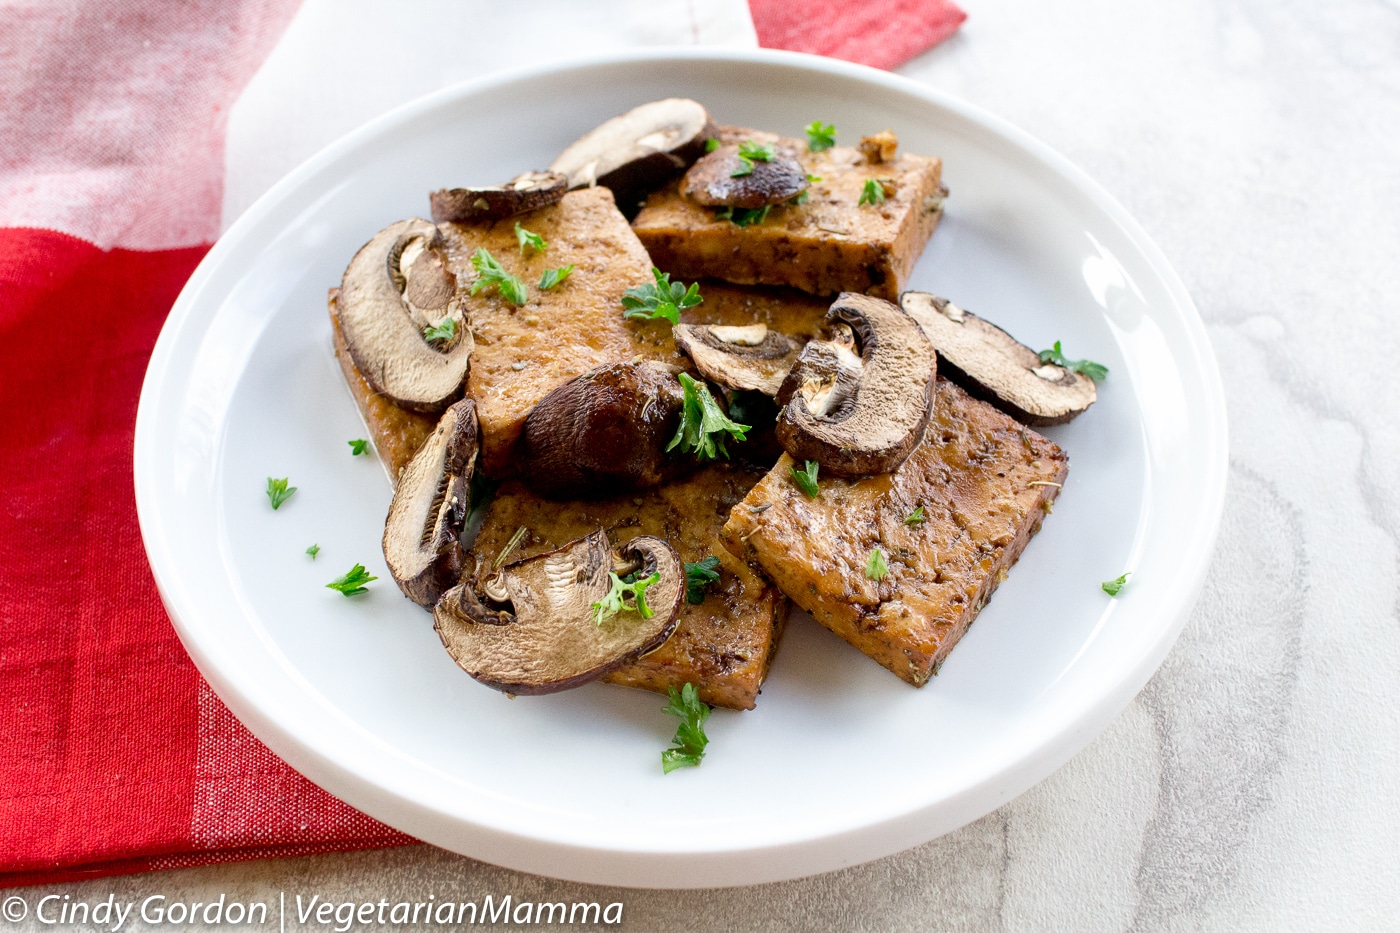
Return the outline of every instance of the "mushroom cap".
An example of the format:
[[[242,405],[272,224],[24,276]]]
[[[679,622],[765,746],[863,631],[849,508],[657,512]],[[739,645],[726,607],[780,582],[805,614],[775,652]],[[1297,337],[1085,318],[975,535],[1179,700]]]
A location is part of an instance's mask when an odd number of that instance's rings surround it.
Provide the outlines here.
[[[429,193],[432,220],[438,223],[448,222],[465,223],[499,219],[541,208],[560,201],[569,188],[567,176],[556,172],[526,172],[503,185],[481,188],[464,188],[442,189]]]
[[[738,326],[681,324],[673,327],[673,336],[678,347],[691,357],[700,373],[712,382],[732,390],[755,390],[771,397],[776,395],[802,348],[802,343],[760,324]]]
[[[1037,353],[1002,329],[943,298],[912,290],[901,295],[902,308],[918,323],[934,347],[941,362],[941,373],[968,391],[1028,425],[1049,426],[1066,423],[1084,411],[1097,400],[1096,386],[1092,379],[1051,363],[1042,363]]]
[[[717,207],[726,206],[748,209],[755,209],[784,203],[808,188],[809,182],[805,168],[795,159],[780,151],[770,160],[751,160],[750,171],[741,175],[734,175],[742,167],[737,144],[722,146],[700,158],[686,173],[680,185],[680,194],[703,206]]]
[[[539,401],[526,418],[521,437],[523,471],[527,482],[540,494],[558,498],[596,498],[660,484],[687,466],[685,458],[667,456],[664,448],[678,427],[684,396],[674,368],[651,359],[600,366],[557,387]]]
[[[934,349],[913,319],[895,304],[865,295],[843,292],[828,311],[827,322],[839,336],[848,327],[853,349],[842,340],[808,342],[776,396],[782,409],[776,429],[779,442],[796,460],[816,460],[827,474],[845,477],[896,471],[922,439],[930,413],[936,362]]]
[[[452,658],[478,682],[514,695],[550,694],[594,680],[660,646],[675,630],[684,594],[685,570],[674,550],[663,539],[647,536],[636,537],[618,549],[623,562],[640,565],[639,577],[658,573],[661,579],[644,592],[653,614],[650,619],[628,610],[595,623],[592,606],[610,592],[609,574],[614,568],[614,553],[602,528],[557,549],[507,565],[486,581],[474,578],[445,593],[434,610],[435,628]],[[495,620],[482,621],[479,611],[469,613],[463,604],[499,602]],[[482,599],[477,590],[489,589],[507,598],[501,601]]]
[[[474,401],[466,398],[446,409],[432,434],[401,473],[386,521],[382,545],[388,568],[402,591],[413,601],[428,608],[437,602],[443,590],[455,583],[462,569],[459,539],[469,508],[469,486],[478,448],[478,425]]]
[[[446,267],[441,256],[438,229],[426,220],[416,218],[395,223],[378,233],[356,253],[345,271],[335,305],[347,346],[357,369],[377,392],[408,408],[421,411],[439,412],[460,394],[474,344],[457,299],[456,278]],[[451,318],[456,322],[456,338],[440,350],[427,342],[423,329]]]
[[[568,175],[570,189],[600,185],[613,189],[618,208],[630,217],[645,196],[678,176],[703,153],[707,139],[718,138],[719,132],[703,105],[691,99],[669,98],[644,104],[604,122],[566,148],[553,162],[550,170]]]

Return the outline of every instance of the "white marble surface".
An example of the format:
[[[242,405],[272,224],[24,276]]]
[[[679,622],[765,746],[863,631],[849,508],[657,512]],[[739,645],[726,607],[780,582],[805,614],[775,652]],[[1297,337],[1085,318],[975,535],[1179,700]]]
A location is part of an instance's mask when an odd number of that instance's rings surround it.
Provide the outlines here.
[[[337,900],[501,897],[530,900],[622,900],[626,930],[1384,930],[1400,928],[1400,606],[1397,596],[1400,412],[1400,170],[1400,4],[1373,0],[1182,0],[1147,3],[1071,0],[1048,4],[968,0],[969,20],[960,35],[901,70],[997,112],[1034,133],[1082,166],[1130,209],[1173,261],[1202,311],[1219,357],[1230,407],[1232,485],[1207,590],[1173,653],[1145,690],[1098,740],[1035,790],[959,831],[898,856],[828,875],[747,889],[681,892],[594,889],[506,871],[425,847],[205,868],[52,887],[85,900],[164,894],[173,899],[263,899],[297,891]]]

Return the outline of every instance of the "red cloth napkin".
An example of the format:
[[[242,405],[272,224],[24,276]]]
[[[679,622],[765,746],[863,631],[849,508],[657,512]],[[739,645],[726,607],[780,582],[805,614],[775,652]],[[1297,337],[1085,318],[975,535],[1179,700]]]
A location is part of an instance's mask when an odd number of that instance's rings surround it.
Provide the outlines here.
[[[340,802],[299,776],[252,737],[212,693],[185,654],[160,604],[142,547],[134,506],[131,453],[137,398],[149,355],[169,306],[218,233],[223,171],[223,132],[228,109],[297,9],[295,0],[145,0],[106,4],[54,0],[0,14],[0,272],[0,490],[0,886],[40,883],[227,860],[384,846],[413,841]],[[751,1],[763,45],[823,53],[888,67],[926,48],[954,30],[964,14],[944,1],[875,0],[860,3]]]

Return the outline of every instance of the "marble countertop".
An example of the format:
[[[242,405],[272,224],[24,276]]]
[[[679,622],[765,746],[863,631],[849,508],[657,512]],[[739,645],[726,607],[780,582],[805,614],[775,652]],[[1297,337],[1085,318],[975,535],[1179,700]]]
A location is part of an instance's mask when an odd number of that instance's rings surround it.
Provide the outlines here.
[[[1161,670],[1107,731],[1043,784],[967,827],[902,854],[832,874],[752,888],[677,892],[593,888],[507,871],[425,846],[219,866],[51,887],[75,897],[264,898],[295,889],[333,899],[514,896],[517,901],[623,901],[626,930],[1163,930],[1394,929],[1400,922],[1400,592],[1396,539],[1400,524],[1400,378],[1400,1],[1243,0],[1124,4],[1097,0],[1028,5],[978,0],[959,35],[899,70],[971,101],[1020,125],[1080,165],[1133,213],[1177,268],[1202,313],[1219,360],[1230,409],[1230,488],[1213,566],[1197,609]]]

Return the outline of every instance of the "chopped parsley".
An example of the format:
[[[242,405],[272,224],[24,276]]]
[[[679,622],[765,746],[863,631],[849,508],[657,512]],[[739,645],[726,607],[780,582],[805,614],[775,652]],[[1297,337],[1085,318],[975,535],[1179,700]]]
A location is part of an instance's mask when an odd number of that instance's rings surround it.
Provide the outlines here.
[[[566,266],[554,269],[546,269],[539,282],[539,288],[543,291],[547,291],[555,287],[567,279],[574,269],[575,265],[571,264]]]
[[[699,700],[697,691],[693,683],[686,682],[678,693],[674,686],[668,686],[669,703],[662,711],[677,718],[681,721],[672,740],[672,746],[662,752],[663,772],[668,774],[678,768],[698,766],[703,758],[708,741],[704,726],[712,708]]]
[[[875,547],[871,552],[865,568],[865,577],[877,582],[881,580],[890,572],[884,554],[880,547]]]
[[[1108,374],[1108,369],[1100,364],[1089,360],[1069,360],[1063,355],[1060,341],[1056,341],[1052,349],[1040,351],[1039,358],[1042,363],[1052,363],[1071,371],[1082,374],[1096,383],[1104,380]]]
[[[547,243],[543,237],[522,227],[520,223],[516,222],[514,228],[522,256],[528,246],[541,254],[547,249]]]
[[[351,449],[352,456],[360,456],[366,453],[370,443],[365,439],[355,439],[347,442]]]
[[[705,147],[705,152],[708,153],[713,152],[722,146],[718,138],[713,137],[706,140]]]
[[[816,461],[807,460],[805,464],[805,470],[798,470],[795,465],[789,468],[794,482],[808,497],[814,499],[819,496],[819,487],[817,481],[819,465]]]
[[[1127,579],[1131,572],[1127,572],[1114,579],[1101,584],[1102,590],[1109,595],[1116,597],[1127,582]]]
[[[730,173],[730,177],[740,177],[753,173],[755,161],[769,162],[776,157],[776,152],[772,144],[757,143],[751,140],[745,140],[739,144],[738,158],[741,163],[740,167]]]
[[[595,623],[600,626],[604,620],[625,610],[637,611],[644,619],[653,617],[654,612],[647,604],[645,598],[646,589],[660,581],[660,573],[653,573],[648,577],[625,583],[617,574],[610,572],[611,590],[601,601],[593,603],[591,607],[595,614]],[[629,606],[625,601],[628,596],[633,597],[633,603]]]
[[[814,184],[823,181],[823,177],[809,173],[807,173],[806,178],[809,183]]]
[[[886,199],[884,188],[878,180],[872,178],[865,181],[859,200],[857,205],[877,205],[883,203]]]
[[[791,206],[796,206],[804,204],[807,202],[810,196],[808,190],[803,190],[796,195],[789,199],[786,203]]]
[[[903,519],[905,524],[910,525],[915,525],[925,523],[926,519],[923,506],[920,506]]]
[[[438,324],[423,328],[423,335],[425,340],[430,343],[450,343],[456,336],[456,322],[454,318],[448,317]]]
[[[681,282],[671,283],[669,275],[654,267],[652,271],[655,282],[627,289],[621,301],[624,318],[636,318],[647,320],[664,319],[674,325],[680,323],[680,311],[702,304],[698,283],[691,284],[688,288]]]
[[[297,487],[288,487],[289,478],[274,479],[268,476],[266,494],[273,510],[279,509],[281,505],[297,491]]]
[[[472,257],[471,263],[478,275],[469,292],[474,295],[479,291],[495,288],[500,296],[512,304],[518,306],[522,305],[528,300],[528,291],[521,279],[508,273],[496,258],[485,248],[478,247]]]
[[[820,152],[832,148],[835,144],[836,131],[833,124],[824,124],[816,119],[805,128],[808,140],[808,147],[810,152]]]
[[[706,385],[697,382],[688,374],[683,372],[677,375],[683,387],[684,397],[682,415],[676,433],[665,450],[669,451],[679,446],[682,452],[693,452],[699,460],[715,459],[718,452],[728,459],[724,435],[727,433],[739,441],[744,441],[750,426],[737,423],[729,419]]]
[[[312,560],[315,560],[320,550],[319,544],[314,544],[306,549],[305,553],[310,556]]]
[[[686,576],[686,594],[687,602],[693,604],[700,604],[704,602],[706,586],[721,579],[718,571],[719,559],[713,556],[708,556],[697,562],[685,563],[684,567]]]
[[[716,220],[728,220],[737,226],[742,227],[761,224],[766,218],[772,205],[766,205],[760,208],[753,209],[737,208],[730,206],[726,206],[718,210],[716,214]]]
[[[368,591],[366,584],[377,579],[377,576],[368,574],[364,565],[357,563],[345,574],[327,584],[327,588],[335,589],[348,598]]]

